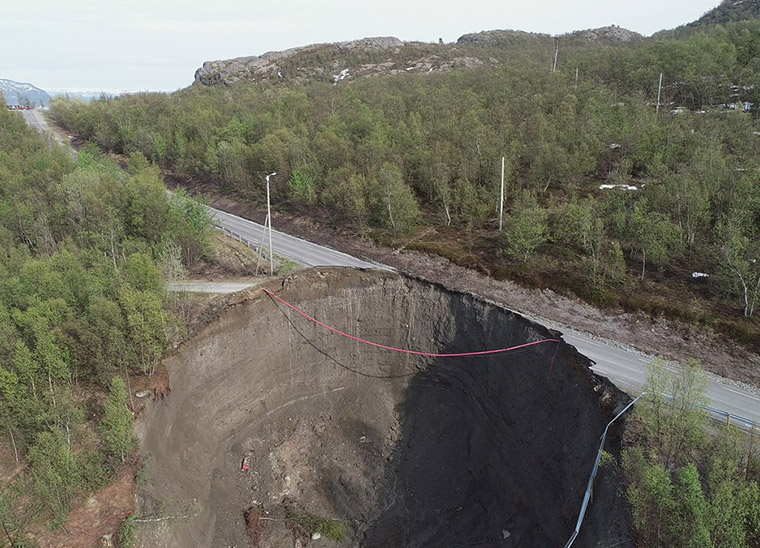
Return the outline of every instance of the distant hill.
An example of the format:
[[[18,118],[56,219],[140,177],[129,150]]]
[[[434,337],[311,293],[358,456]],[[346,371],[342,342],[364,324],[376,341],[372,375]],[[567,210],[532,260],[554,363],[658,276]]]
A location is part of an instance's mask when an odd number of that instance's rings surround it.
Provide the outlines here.
[[[684,26],[691,28],[719,24],[723,25],[729,23],[756,19],[760,18],[760,0],[724,0],[720,5],[704,14],[701,18]]]
[[[269,52],[259,56],[249,56],[226,60],[207,61],[195,72],[195,82],[204,85],[229,85],[241,81],[330,81],[338,85],[340,81],[379,75],[444,72],[487,65],[499,65],[505,59],[518,52],[546,50],[548,57],[553,51],[555,38],[550,35],[508,30],[495,30],[462,35],[456,43],[438,43],[404,42],[394,37],[378,37],[346,42],[310,45],[277,52]],[[640,34],[612,26],[572,33],[556,37],[566,44],[584,44],[617,45],[643,40]]]
[[[526,45],[553,44],[555,39],[565,44],[578,45],[586,44],[609,45],[616,45],[640,41],[645,38],[640,34],[612,24],[612,26],[576,31],[554,37],[547,34],[510,30],[495,30],[466,34],[460,37],[457,42],[458,45],[471,44],[488,47],[496,47],[504,49],[508,49]]]
[[[373,37],[347,42],[308,45],[278,52],[269,52],[259,56],[241,57],[227,60],[207,61],[195,72],[195,82],[205,85],[228,85],[241,81],[330,81],[336,84],[341,81],[383,74],[416,73],[429,73],[482,65],[485,61],[467,55],[448,44],[435,44],[415,42],[404,42],[394,37]]]
[[[51,99],[50,95],[45,91],[31,84],[18,82],[6,79],[0,79],[0,94],[4,97],[7,104],[11,105],[20,104],[20,105],[29,104],[33,106],[49,106]]]

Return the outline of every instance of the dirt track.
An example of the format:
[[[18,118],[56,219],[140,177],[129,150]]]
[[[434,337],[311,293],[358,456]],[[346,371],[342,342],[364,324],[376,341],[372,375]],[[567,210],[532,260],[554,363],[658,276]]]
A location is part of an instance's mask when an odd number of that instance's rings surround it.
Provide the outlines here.
[[[310,540],[293,516],[305,514],[340,519],[350,527],[344,546],[560,546],[572,532],[603,425],[624,396],[588,371],[588,361],[566,345],[560,348],[549,378],[549,366],[556,347],[546,344],[512,354],[466,359],[421,358],[378,350],[332,335],[282,307],[258,289],[242,295],[168,360],[172,394],[148,407],[139,427],[145,453],[149,453],[149,481],[141,493],[142,512],[172,518],[147,524],[140,533],[142,546],[293,546],[296,541],[313,546],[336,546],[330,540]],[[281,296],[331,325],[367,339],[428,352],[454,352],[505,347],[552,336],[546,329],[470,295],[454,293],[428,283],[388,273],[324,269],[300,273],[285,287],[271,285]],[[614,544],[628,538],[626,510],[617,493],[616,478],[602,474],[582,538],[574,546],[596,546],[598,541]],[[251,507],[259,518],[247,533],[243,513]]]

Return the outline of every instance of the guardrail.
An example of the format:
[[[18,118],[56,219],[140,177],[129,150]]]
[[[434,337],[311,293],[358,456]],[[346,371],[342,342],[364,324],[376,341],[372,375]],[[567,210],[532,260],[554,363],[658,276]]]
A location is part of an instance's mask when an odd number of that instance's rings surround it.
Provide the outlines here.
[[[748,431],[759,426],[757,420],[753,420],[709,406],[698,405],[698,408],[706,411],[711,419],[726,426],[733,425]],[[669,401],[673,401],[673,395],[666,393],[661,394]]]
[[[578,519],[573,533],[564,548],[571,547],[578,535],[590,501],[593,490],[593,482],[598,472],[600,462],[604,448],[608,431],[610,427],[613,423],[633,406],[636,401],[647,393],[642,393],[630,402],[607,424],[601,437],[600,443],[593,469],[589,478],[582,505],[580,510]]]
[[[262,258],[267,261],[269,261],[269,257],[265,254],[261,246],[255,244],[246,238],[239,234],[218,224],[213,225],[217,230],[221,230],[226,235],[240,242],[245,244],[255,252]]]
[[[574,531],[564,548],[570,548],[578,535],[590,501],[593,490],[593,482],[597,475],[602,454],[606,440],[607,433],[610,426],[642,397],[648,393],[644,392],[627,404],[625,408],[616,415],[607,425],[602,435],[598,452],[587,486],[579,515]],[[758,422],[708,406],[699,406],[710,414],[712,419],[727,426],[734,425],[745,430],[751,430],[758,427]],[[668,399],[672,399],[671,394],[662,394]]]
[[[702,406],[711,416],[712,419],[718,422],[723,423],[727,426],[734,425],[745,430],[751,430],[759,426],[757,420],[751,420],[741,416],[733,414],[708,406]]]

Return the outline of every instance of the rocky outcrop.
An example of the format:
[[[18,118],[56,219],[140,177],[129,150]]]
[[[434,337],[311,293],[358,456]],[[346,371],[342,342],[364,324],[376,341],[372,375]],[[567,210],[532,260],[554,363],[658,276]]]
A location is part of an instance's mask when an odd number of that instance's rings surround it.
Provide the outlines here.
[[[428,73],[475,67],[491,61],[465,55],[452,55],[452,46],[404,42],[394,37],[377,37],[347,42],[309,45],[278,52],[269,52],[259,56],[240,57],[228,60],[207,61],[195,72],[195,82],[204,85],[229,85],[241,81],[282,81],[286,80],[307,81],[331,81],[336,84],[344,80],[380,75],[411,73]]]
[[[384,53],[393,53],[405,44],[396,37],[375,37],[355,41],[326,44],[316,44],[275,52],[268,52],[260,56],[248,56],[225,60],[207,61],[195,72],[195,81],[207,85],[220,84],[231,84],[241,80],[255,81],[260,80],[276,80],[295,77],[300,72],[310,71],[312,76],[322,76],[332,67],[339,58],[348,56],[360,58],[373,56]],[[327,58],[331,61],[330,66],[310,66],[309,57]],[[292,67],[293,62],[303,61],[303,66]]]
[[[230,85],[242,81],[326,81],[336,84],[342,81],[372,76],[414,73],[430,73],[472,68],[484,65],[498,65],[503,59],[505,52],[534,49],[540,47],[553,48],[555,37],[550,35],[509,30],[493,30],[462,35],[455,44],[406,42],[394,37],[378,37],[346,42],[310,45],[262,55],[204,62],[195,74],[195,82],[204,85]],[[620,44],[643,39],[640,34],[615,26],[580,31],[558,37],[563,40]]]
[[[511,30],[491,30],[474,33],[463,34],[457,41],[457,45],[472,45],[490,47],[500,47],[543,42],[552,40],[551,35]]]
[[[579,39],[591,43],[605,42],[620,43],[625,43],[636,42],[644,39],[644,36],[639,33],[614,25],[599,28],[576,31],[572,33],[561,36],[560,38],[564,38]]]

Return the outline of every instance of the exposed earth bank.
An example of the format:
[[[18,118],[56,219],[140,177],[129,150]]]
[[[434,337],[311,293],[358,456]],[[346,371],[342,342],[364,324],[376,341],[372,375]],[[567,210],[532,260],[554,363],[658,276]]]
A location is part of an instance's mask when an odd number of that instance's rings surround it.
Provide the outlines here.
[[[603,427],[628,398],[588,369],[589,361],[566,344],[544,343],[517,352],[472,358],[427,358],[378,349],[338,336],[293,312],[258,288],[232,297],[229,304],[166,362],[172,379],[170,395],[149,405],[138,425],[149,476],[140,492],[141,514],[157,516],[141,528],[139,546],[337,546],[332,540],[310,538],[315,517],[347,527],[342,546],[563,546],[573,530]],[[494,304],[426,282],[390,273],[318,268],[300,273],[287,282],[271,282],[268,288],[316,318],[352,335],[392,346],[434,353],[454,353],[500,348],[556,337],[552,332]],[[601,473],[582,534],[574,546],[628,545],[627,509],[618,494],[619,480],[610,471]],[[616,453],[619,443],[614,435],[607,449]]]

